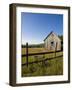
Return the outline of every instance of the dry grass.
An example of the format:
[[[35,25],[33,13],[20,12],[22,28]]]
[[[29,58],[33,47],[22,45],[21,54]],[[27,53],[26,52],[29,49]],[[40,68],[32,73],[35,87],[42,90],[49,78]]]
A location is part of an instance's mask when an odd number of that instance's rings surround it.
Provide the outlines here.
[[[33,53],[46,52],[51,52],[47,50],[48,49],[42,48],[28,48],[28,53]],[[22,54],[26,54],[26,48],[22,48]]]

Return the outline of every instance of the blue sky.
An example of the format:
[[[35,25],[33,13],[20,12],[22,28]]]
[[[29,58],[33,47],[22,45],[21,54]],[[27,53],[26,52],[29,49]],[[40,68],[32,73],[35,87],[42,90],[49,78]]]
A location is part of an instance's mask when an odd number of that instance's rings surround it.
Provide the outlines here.
[[[22,12],[21,15],[21,26],[22,40],[22,44],[26,44],[27,41],[29,44],[37,44],[45,42],[43,41],[48,34],[52,31],[53,31],[58,35],[62,35],[63,33],[63,15],[59,14],[61,15],[55,14],[47,14],[33,13],[28,13]]]

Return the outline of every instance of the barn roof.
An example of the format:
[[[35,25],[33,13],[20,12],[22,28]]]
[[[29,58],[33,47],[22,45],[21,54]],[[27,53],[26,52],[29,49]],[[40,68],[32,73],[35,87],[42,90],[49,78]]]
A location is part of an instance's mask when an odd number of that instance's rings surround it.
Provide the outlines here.
[[[44,41],[53,33],[60,39],[53,31],[51,31],[44,40]]]

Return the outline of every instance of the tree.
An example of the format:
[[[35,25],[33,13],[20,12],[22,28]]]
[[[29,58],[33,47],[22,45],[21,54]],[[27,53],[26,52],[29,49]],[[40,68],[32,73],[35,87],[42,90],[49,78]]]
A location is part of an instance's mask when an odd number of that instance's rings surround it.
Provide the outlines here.
[[[58,36],[61,40],[61,50],[63,50],[63,35],[58,35]]]

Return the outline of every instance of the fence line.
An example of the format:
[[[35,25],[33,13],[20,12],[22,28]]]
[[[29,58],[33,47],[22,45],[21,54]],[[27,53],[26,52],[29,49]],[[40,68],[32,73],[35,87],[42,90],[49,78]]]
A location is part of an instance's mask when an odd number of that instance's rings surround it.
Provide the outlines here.
[[[55,58],[62,57],[64,55],[60,55],[60,56],[49,58],[45,58],[47,59],[37,61],[29,62],[28,63],[28,64],[32,64],[37,63],[44,62],[48,60],[51,60]],[[23,63],[22,66],[27,65],[27,63]]]
[[[28,53],[28,56],[37,55],[48,54],[54,53],[61,52],[61,50],[57,50],[59,51],[54,52],[56,51],[47,52],[35,53]],[[23,54],[22,57],[27,56],[27,54]]]
[[[28,43],[26,43],[26,60],[27,62],[26,63],[28,68]]]
[[[55,53],[55,57],[56,57],[56,53],[59,52],[61,52],[61,50],[57,51],[57,42],[56,44],[55,51],[47,52],[34,53],[28,53],[28,43],[26,43],[26,54],[23,54],[22,57],[26,56],[26,64],[28,68],[28,64],[31,62],[28,62],[28,57],[34,55],[41,55],[48,54]],[[41,63],[43,61],[42,59]],[[35,62],[37,62],[36,60]],[[23,65],[24,65],[24,64],[23,63]]]

